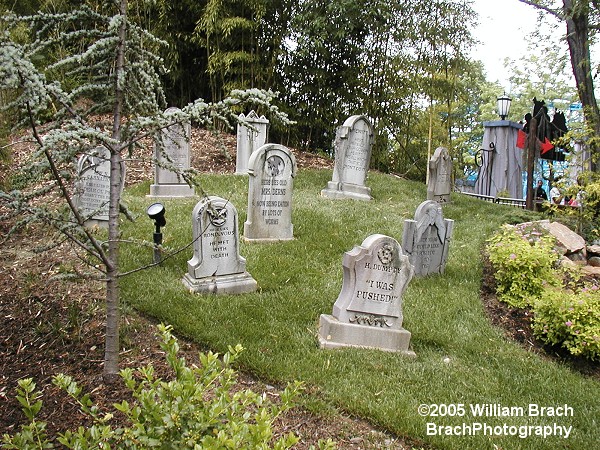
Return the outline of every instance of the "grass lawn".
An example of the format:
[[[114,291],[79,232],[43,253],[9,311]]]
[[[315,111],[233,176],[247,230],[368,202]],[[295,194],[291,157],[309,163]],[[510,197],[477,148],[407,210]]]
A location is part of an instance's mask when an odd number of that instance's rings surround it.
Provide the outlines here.
[[[240,252],[247,260],[247,270],[258,282],[259,290],[253,294],[213,296],[189,294],[181,281],[193,252],[190,248],[165,261],[161,266],[135,273],[122,279],[122,302],[174,326],[175,331],[221,353],[230,345],[242,344],[241,368],[275,384],[301,379],[308,386],[303,405],[325,415],[333,407],[364,418],[394,433],[419,439],[437,449],[594,449],[600,441],[600,384],[508,341],[487,319],[479,297],[482,269],[480,253],[486,238],[503,223],[525,221],[536,216],[518,209],[486,203],[460,194],[452,194],[452,203],[443,207],[444,217],[456,220],[445,275],[412,280],[404,297],[404,327],[412,333],[411,345],[418,358],[412,359],[381,351],[352,349],[320,350],[317,343],[319,314],[330,314],[342,284],[342,256],[373,233],[386,234],[401,242],[404,219],[412,219],[416,208],[426,197],[425,185],[371,172],[366,184],[372,188],[373,201],[333,200],[319,196],[331,177],[331,170],[300,170],[294,182],[293,215],[295,241],[268,244],[246,243],[240,238]],[[163,229],[165,247],[177,249],[192,240],[191,213],[198,199],[165,200],[167,224]],[[232,175],[205,175],[201,180],[205,192],[229,199],[237,207],[240,231],[246,218],[248,177]],[[137,223],[123,223],[124,236],[152,241],[153,224],[144,212],[153,199],[147,198],[148,182],[128,190],[123,198],[138,218]],[[152,262],[152,250],[134,245],[121,245],[121,267],[126,270]],[[568,417],[530,416],[529,404],[541,407],[570,407]],[[472,409],[486,404],[513,408],[508,417],[478,416]],[[474,426],[505,427],[504,433],[542,431],[544,426],[552,435],[527,437],[496,435],[499,429],[468,430]],[[419,405],[459,405],[438,407],[438,417],[419,415]],[[452,426],[452,435],[432,434],[434,426]],[[570,428],[569,438],[557,434],[557,426]]]

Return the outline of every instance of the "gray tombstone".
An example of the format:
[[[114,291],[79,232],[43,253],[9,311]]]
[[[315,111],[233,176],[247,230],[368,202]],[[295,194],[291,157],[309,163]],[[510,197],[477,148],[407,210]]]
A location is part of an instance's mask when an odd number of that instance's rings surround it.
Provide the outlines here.
[[[253,129],[243,124],[238,124],[237,131],[236,174],[241,174],[246,175],[248,171],[248,165],[250,156],[267,142],[269,121],[263,116],[258,116],[255,111],[251,111],[246,117],[243,113],[238,117],[256,129]]]
[[[369,167],[374,135],[373,128],[368,118],[362,115],[356,115],[348,118],[342,126],[337,129],[334,143],[335,159],[332,177],[326,188],[321,191],[321,195],[334,199],[349,198],[363,200],[371,200],[370,189],[364,185]]]
[[[443,274],[446,265],[450,241],[452,237],[454,220],[443,218],[441,205],[433,200],[426,200],[417,207],[414,220],[405,220],[403,234],[403,250],[409,256],[411,263],[414,267],[416,276],[425,276],[431,274]]]
[[[246,270],[246,260],[239,255],[238,218],[236,208],[227,200],[214,196],[210,196],[199,201],[192,212],[194,248],[194,255],[188,262],[188,271],[184,276],[182,281],[189,290],[196,293],[233,294],[252,292],[257,289],[257,283]]]
[[[446,203],[450,202],[450,195],[452,188],[452,160],[447,149],[443,147],[438,147],[429,162],[428,169],[427,199],[435,201],[439,203]]]
[[[160,137],[160,142],[155,143],[155,178],[154,183],[150,187],[150,196],[155,197],[190,197],[195,195],[194,188],[188,185],[181,176],[180,173],[190,169],[190,156],[189,141],[191,134],[191,124],[187,122],[173,124],[162,131]],[[164,112],[174,114],[181,110],[177,108],[169,108]]]
[[[249,182],[247,219],[244,225],[244,239],[251,241],[268,241],[293,240],[292,205],[293,181],[296,174],[296,164],[295,157],[289,149],[281,145],[275,144],[266,144],[252,154],[249,161]]]
[[[379,349],[414,356],[414,352],[408,349],[411,333],[403,328],[402,297],[414,273],[413,268],[397,241],[390,237],[379,234],[375,234],[366,238],[361,245],[344,254],[343,263],[343,283],[341,291],[333,307],[333,315],[321,315],[319,326],[319,341],[321,348],[359,347]]]
[[[105,147],[98,147],[89,153],[81,156],[78,161],[77,171],[78,177],[75,186],[75,202],[78,207],[80,213],[85,219],[86,226],[96,226],[107,227],[109,218],[110,188],[110,175],[111,171],[110,152]],[[120,186],[123,190],[125,178],[125,164],[121,163],[121,175]]]

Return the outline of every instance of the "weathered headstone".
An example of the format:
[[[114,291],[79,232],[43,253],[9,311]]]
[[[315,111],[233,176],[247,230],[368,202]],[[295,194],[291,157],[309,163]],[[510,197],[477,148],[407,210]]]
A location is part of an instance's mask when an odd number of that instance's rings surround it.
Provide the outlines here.
[[[341,127],[337,129],[334,143],[335,159],[332,181],[328,182],[327,187],[321,191],[321,195],[334,199],[349,198],[363,200],[371,200],[370,189],[364,185],[369,167],[374,135],[373,128],[369,120],[364,115],[356,115],[348,118]]]
[[[346,253],[343,258],[343,283],[341,291],[333,307],[333,315],[321,315],[319,326],[319,343],[322,348],[360,347],[378,349],[415,356],[409,348],[411,333],[402,327],[403,320],[402,297],[414,273],[413,268],[397,241],[390,237],[379,234],[375,234],[366,238],[361,245]]]
[[[95,225],[104,227],[108,226],[109,214],[110,192],[110,174],[111,170],[110,157],[110,153],[105,147],[98,147],[89,153],[81,156],[78,161],[77,173],[78,177],[75,187],[75,200],[81,214],[86,220],[86,225],[91,226]],[[122,162],[121,169],[121,176],[120,185],[122,191],[125,179],[125,166]]]
[[[199,201],[192,212],[194,248],[194,255],[188,262],[188,271],[184,276],[182,281],[189,290],[197,293],[234,294],[252,292],[257,289],[257,283],[246,270],[246,261],[239,253],[238,217],[235,207],[225,199],[214,196],[210,196]]]
[[[293,239],[292,206],[293,180],[296,174],[296,164],[295,157],[289,149],[279,144],[266,144],[252,154],[249,161],[249,182],[247,220],[244,225],[244,239],[252,241],[266,241],[289,240]]]
[[[188,121],[184,123],[177,123],[170,126],[163,130],[160,136],[160,142],[155,142],[155,178],[154,183],[150,187],[150,196],[157,197],[189,197],[195,195],[194,188],[188,185],[183,179],[180,174],[190,169],[190,158],[189,141],[191,134],[191,125]],[[168,108],[165,113],[175,114],[180,110],[177,108]]]
[[[237,129],[237,142],[236,165],[236,174],[241,174],[246,175],[248,172],[248,165],[250,157],[254,151],[266,144],[268,137],[268,129],[269,121],[263,116],[259,117],[255,111],[251,111],[246,117],[243,113],[238,117],[256,129],[253,129],[243,124],[238,124]]]
[[[426,200],[417,207],[414,220],[405,220],[404,225],[402,246],[405,253],[409,256],[411,263],[414,267],[416,276],[425,276],[431,274],[443,274],[446,265],[450,241],[452,236],[454,220],[443,218],[441,205],[433,200]]]
[[[427,199],[435,201],[439,203],[446,203],[450,202],[450,196],[452,188],[452,160],[447,149],[443,147],[438,147],[429,162],[428,169]]]

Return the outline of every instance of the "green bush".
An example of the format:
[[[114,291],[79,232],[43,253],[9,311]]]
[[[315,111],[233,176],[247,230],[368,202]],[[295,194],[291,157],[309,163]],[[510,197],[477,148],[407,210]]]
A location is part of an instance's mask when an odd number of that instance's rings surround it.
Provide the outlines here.
[[[560,208],[553,206],[552,213],[557,219],[573,228],[589,242],[600,239],[600,176],[592,172],[585,172],[579,175],[576,185],[569,186],[564,189],[565,194],[571,198],[577,199],[581,207],[577,208]]]
[[[493,266],[496,284],[496,290],[500,300],[505,302],[512,306],[521,307],[531,306],[534,300],[540,296],[547,286],[559,286],[560,280],[553,269],[559,255],[554,251],[554,239],[534,224],[521,224],[516,226],[505,225],[489,239],[486,247],[489,258]]]
[[[42,406],[40,395],[31,379],[21,380],[16,395],[30,423],[21,427],[21,431],[13,436],[3,435],[3,449],[54,448],[55,441],[70,449],[96,448],[101,449],[118,448],[141,449],[155,448],[166,449],[238,449],[242,448],[263,449],[288,449],[299,441],[293,432],[276,439],[272,427],[274,420],[291,407],[301,388],[300,383],[290,384],[280,395],[281,402],[277,405],[251,390],[235,391],[236,371],[230,367],[242,349],[239,345],[230,349],[221,359],[215,353],[200,354],[200,367],[188,367],[184,358],[178,357],[179,346],[169,327],[160,325],[159,330],[167,361],[174,373],[174,380],[167,381],[157,378],[151,365],[136,370],[128,369],[121,370],[121,376],[133,395],[134,402],[123,401],[113,406],[127,417],[127,426],[114,428],[110,423],[113,413],[101,414],[99,409],[69,376],[61,375],[54,377],[54,383],[66,391],[79,405],[82,412],[93,420],[93,425],[66,432],[53,440],[46,435],[46,424],[35,419]],[[331,449],[335,447],[332,441],[318,443],[322,449]]]
[[[565,348],[573,355],[585,357],[594,360],[600,360],[600,289],[596,285],[582,289],[580,292],[567,292],[563,290],[547,289],[534,304],[533,330],[536,337],[548,344],[557,345]]]

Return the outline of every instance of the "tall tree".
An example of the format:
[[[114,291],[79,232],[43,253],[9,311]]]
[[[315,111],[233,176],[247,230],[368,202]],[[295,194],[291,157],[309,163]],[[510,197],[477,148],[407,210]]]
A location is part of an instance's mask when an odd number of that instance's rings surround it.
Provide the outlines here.
[[[263,0],[208,0],[204,9],[201,19],[197,24],[195,32],[196,39],[200,42],[204,42],[207,54],[207,72],[210,76],[213,101],[220,101],[231,89],[248,88],[255,87],[255,82],[263,68],[258,64],[259,58],[257,40],[258,27],[266,13],[267,3]]]
[[[289,106],[297,110],[298,138],[303,147],[329,150],[334,129],[348,114],[366,114],[373,120],[377,135],[372,161],[381,170],[393,170],[393,147],[402,152],[410,146],[422,147],[413,133],[417,112],[429,98],[444,102],[447,110],[460,95],[458,82],[467,62],[466,51],[471,41],[468,29],[474,13],[468,0],[437,0],[429,2],[406,0],[391,2],[380,0],[329,0],[316,6],[313,2],[300,2],[298,12],[293,18],[290,35],[284,42],[288,44],[288,51],[281,67],[279,84]],[[446,142],[449,136],[451,114],[445,114]],[[437,81],[432,85],[434,74]]]
[[[147,30],[168,44],[160,49],[164,60],[165,70],[162,76],[165,88],[165,95],[170,106],[179,106],[187,104],[197,98],[211,98],[210,76],[207,72],[208,56],[205,47],[205,39],[199,39],[197,33],[197,25],[201,18],[206,6],[207,0],[180,0],[176,2],[168,0],[157,0],[150,2],[135,1],[130,8],[130,18],[132,22]]]
[[[590,44],[600,27],[600,4],[594,0],[564,0],[560,2],[549,0],[518,0],[547,13],[565,23],[565,38],[568,44],[572,70],[576,83],[579,98],[584,108],[586,121],[597,139],[589,141],[590,148],[594,156],[594,170],[600,170],[600,165],[597,161],[600,150],[600,146],[595,142],[600,136],[600,112],[594,90],[594,76],[592,72],[592,66],[590,50]]]
[[[359,74],[362,67],[363,45],[367,30],[363,20],[369,15],[364,12],[366,0],[328,0],[317,4],[309,1],[301,1],[291,23],[290,32],[285,42],[288,51],[283,58],[278,85],[284,96],[284,102],[297,111],[294,119],[298,121],[295,140],[302,148],[321,149],[329,148],[332,138],[331,128],[352,110],[357,110]]]

